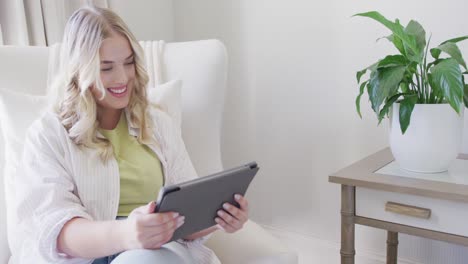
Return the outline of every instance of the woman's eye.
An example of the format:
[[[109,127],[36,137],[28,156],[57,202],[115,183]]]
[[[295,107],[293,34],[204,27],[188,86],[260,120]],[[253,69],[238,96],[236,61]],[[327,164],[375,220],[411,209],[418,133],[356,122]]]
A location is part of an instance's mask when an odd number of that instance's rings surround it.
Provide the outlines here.
[[[133,60],[127,63],[124,64],[128,65],[131,65],[135,63],[135,61]]]
[[[109,71],[113,69],[111,68],[107,68],[105,69],[101,69],[101,71]]]

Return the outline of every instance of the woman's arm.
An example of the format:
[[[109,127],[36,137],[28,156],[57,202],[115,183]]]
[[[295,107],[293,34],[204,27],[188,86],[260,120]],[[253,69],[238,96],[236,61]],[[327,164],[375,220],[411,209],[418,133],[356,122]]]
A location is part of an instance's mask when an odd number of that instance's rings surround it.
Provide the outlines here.
[[[72,257],[89,258],[87,259],[97,258],[114,254],[125,250],[123,224],[124,226],[124,221],[115,220],[113,221],[93,221],[82,218],[73,218],[65,224],[60,233],[57,243],[57,248],[60,252]]]
[[[139,248],[154,249],[158,249],[172,238],[174,231],[184,223],[184,217],[174,212],[160,213],[153,214],[155,203],[151,201],[148,205],[139,207],[133,210],[127,219],[123,220],[103,221],[93,221],[82,218],[74,218],[66,223],[62,229],[57,240],[57,247],[59,251],[69,256],[89,259],[112,255],[126,250]]]

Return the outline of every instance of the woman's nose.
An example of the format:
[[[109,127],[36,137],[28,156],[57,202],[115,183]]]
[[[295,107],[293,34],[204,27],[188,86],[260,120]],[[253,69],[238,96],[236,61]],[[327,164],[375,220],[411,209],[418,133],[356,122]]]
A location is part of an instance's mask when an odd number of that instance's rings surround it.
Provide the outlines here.
[[[115,82],[119,84],[127,84],[128,80],[127,72],[125,70],[123,66],[118,66],[117,69],[115,78]]]

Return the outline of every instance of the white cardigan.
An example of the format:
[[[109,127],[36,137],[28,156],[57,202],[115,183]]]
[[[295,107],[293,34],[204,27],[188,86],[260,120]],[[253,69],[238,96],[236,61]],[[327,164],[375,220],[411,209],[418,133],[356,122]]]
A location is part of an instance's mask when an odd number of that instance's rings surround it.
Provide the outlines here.
[[[80,149],[73,143],[55,113],[47,112],[28,129],[25,143],[23,161],[24,174],[15,181],[16,191],[16,211],[17,225],[13,226],[15,236],[11,241],[12,256],[9,263],[17,264],[22,263],[81,263],[85,264],[92,263],[93,259],[83,259],[71,258],[57,252],[57,238],[62,228],[67,221],[75,217],[81,217],[91,220],[101,221],[115,219],[118,211],[120,188],[119,171],[117,161],[112,158],[107,164],[101,161],[96,150],[90,149]],[[151,116],[155,125],[154,134],[160,146],[149,146],[156,154],[162,163],[166,185],[185,181],[198,177],[186,150],[181,134],[181,129],[177,127],[169,116],[160,110],[152,109]],[[184,243],[194,257],[194,263],[220,263],[213,251],[202,244],[207,237]],[[130,135],[138,135],[138,128],[133,126],[126,111]]]

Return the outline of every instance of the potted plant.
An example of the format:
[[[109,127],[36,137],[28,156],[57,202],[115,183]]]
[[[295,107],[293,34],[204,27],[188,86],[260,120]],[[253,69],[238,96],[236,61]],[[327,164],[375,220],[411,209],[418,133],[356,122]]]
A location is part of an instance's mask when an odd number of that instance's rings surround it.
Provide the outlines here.
[[[390,117],[390,147],[397,163],[404,169],[417,172],[430,173],[446,171],[451,163],[457,156],[461,147],[464,108],[468,106],[468,86],[464,81],[464,74],[468,74],[467,67],[461,52],[456,43],[468,39],[468,35],[442,42],[439,46],[429,49],[430,37],[427,41],[425,29],[417,22],[412,20],[404,27],[397,18],[393,23],[377,12],[373,11],[354,15],[369,18],[381,23],[393,33],[385,38],[390,41],[397,49],[399,53],[389,55],[379,60],[374,64],[356,73],[358,85],[360,85],[359,94],[356,99],[356,108],[361,119],[360,103],[364,90],[368,93],[372,109],[377,115],[379,125],[386,116]],[[368,73],[369,78],[365,80],[361,78]]]

